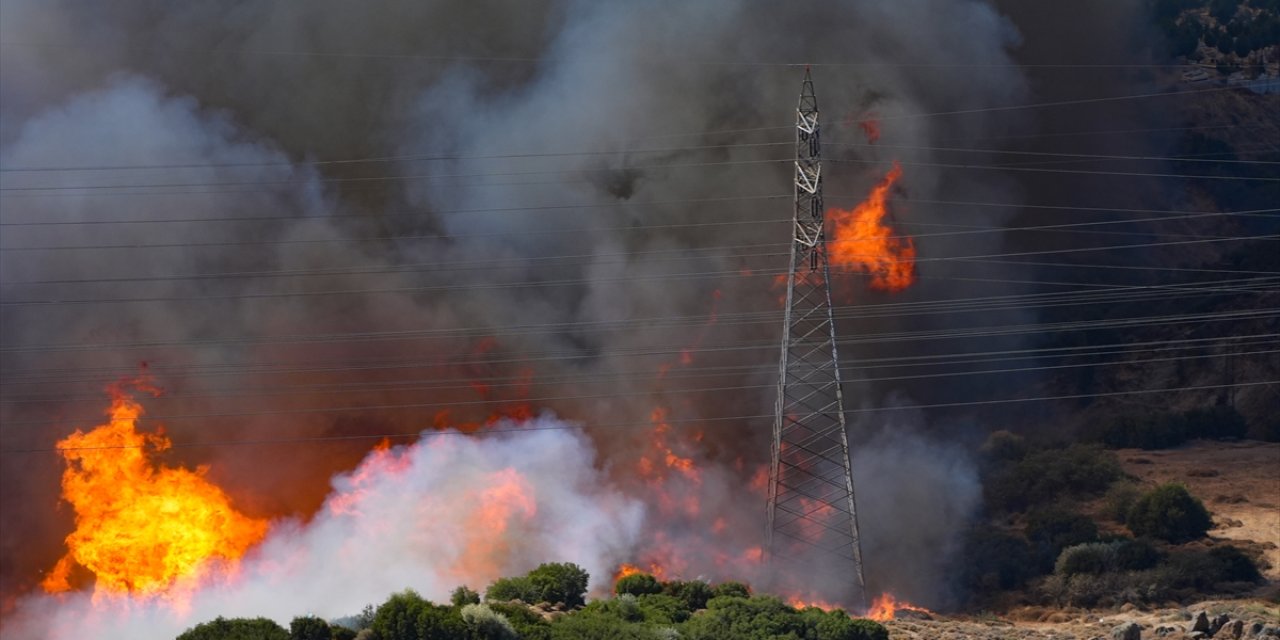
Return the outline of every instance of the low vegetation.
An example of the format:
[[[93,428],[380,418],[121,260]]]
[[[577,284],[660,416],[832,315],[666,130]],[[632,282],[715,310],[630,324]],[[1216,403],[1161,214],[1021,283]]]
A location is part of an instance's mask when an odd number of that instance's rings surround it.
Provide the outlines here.
[[[1025,589],[1024,597],[1050,605],[1086,607],[1192,601],[1208,595],[1238,593],[1254,589],[1261,578],[1255,559],[1239,549],[1222,543],[1205,544],[1212,521],[1204,504],[1181,484],[1167,484],[1145,490],[1124,475],[1112,453],[1096,446],[1035,446],[1011,432],[996,432],[982,448],[984,484],[989,520],[969,531],[951,574],[957,578],[956,591],[970,596],[970,607],[998,606],[1002,594]],[[1182,423],[1194,425],[1221,424],[1207,412],[1189,412]],[[1115,535],[1120,524],[1133,536]]]
[[[295,617],[288,630],[265,618],[218,619],[197,625],[178,636],[178,640],[659,640],[681,638],[692,640],[742,639],[839,640],[888,640],[887,629],[874,621],[852,618],[842,610],[797,609],[772,596],[752,594],[746,585],[735,581],[712,585],[702,581],[661,581],[648,574],[632,574],[615,583],[615,597],[585,603],[589,575],[572,563],[543,564],[526,575],[499,579],[486,589],[483,603],[476,591],[464,586],[453,591],[449,606],[430,602],[410,589],[393,595],[380,605],[367,607],[361,614],[330,622],[310,616]]]

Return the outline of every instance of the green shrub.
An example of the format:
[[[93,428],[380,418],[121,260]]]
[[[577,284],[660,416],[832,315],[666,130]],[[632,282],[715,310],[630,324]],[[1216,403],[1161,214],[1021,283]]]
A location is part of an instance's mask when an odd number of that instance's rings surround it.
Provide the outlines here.
[[[1225,545],[1215,547],[1209,550],[1208,554],[1214,561],[1215,576],[1219,582],[1248,582],[1254,583],[1262,581],[1262,575],[1255,561],[1248,555],[1234,546]]]
[[[715,596],[715,592],[708,583],[697,580],[691,581],[670,581],[662,583],[662,592],[680,600],[689,611],[695,611],[705,608],[708,600]]]
[[[1030,448],[1024,437],[1005,430],[999,430],[990,434],[979,450],[987,464],[1000,465],[1016,462],[1024,458]]]
[[[525,606],[504,602],[487,602],[486,604],[491,610],[504,616],[523,640],[545,640],[551,638],[550,624],[539,615]]]
[[[1126,520],[1127,516],[1133,505],[1141,495],[1141,489],[1133,482],[1122,481],[1114,484],[1109,488],[1104,496],[1102,510],[1102,515],[1111,521],[1123,524]]]
[[[683,622],[690,617],[691,611],[681,599],[665,594],[648,594],[637,597],[637,603],[645,621],[650,623],[665,624],[673,624]]]
[[[470,604],[479,604],[481,601],[480,594],[464,585],[460,585],[451,592],[450,601],[453,606],[460,607]]]
[[[630,594],[636,596],[661,593],[663,590],[663,586],[653,575],[642,573],[636,573],[624,577],[618,580],[614,586],[614,592],[619,595],[626,594]]]
[[[689,619],[680,629],[682,637],[691,640],[720,640],[726,638],[745,640],[762,640],[778,638],[800,638],[816,640],[887,640],[887,632],[883,626],[868,620],[854,620],[842,611],[825,612],[815,607],[798,612],[775,597],[761,596],[747,598],[724,596],[711,599],[707,604],[707,609]]]
[[[1095,446],[1078,444],[1062,449],[1048,449],[1033,451],[1009,468],[995,472],[984,484],[984,496],[988,506],[996,512],[1021,512],[1033,505],[1048,503],[1070,497],[1090,497],[1102,494],[1122,475],[1120,466],[1114,455]]]
[[[543,563],[526,575],[528,579],[538,591],[540,600],[552,603],[562,603],[569,607],[576,607],[585,604],[585,595],[589,581],[589,574],[580,567],[571,563]]]
[[[452,640],[465,636],[467,628],[456,609],[437,605],[425,600],[411,589],[393,595],[375,611],[373,622],[370,628],[377,640]]]
[[[497,579],[486,589],[484,597],[485,601],[506,601],[519,600],[526,603],[535,604],[541,600],[541,591],[526,575],[517,577],[506,577]]]
[[[1105,543],[1097,542],[1080,544],[1068,547],[1062,550],[1055,563],[1054,573],[1060,575],[1099,574],[1114,570],[1115,564],[1115,543]]]
[[[1027,515],[1026,536],[1041,555],[1043,568],[1047,571],[1064,548],[1097,540],[1098,532],[1096,524],[1088,517],[1065,509],[1059,506],[1052,506],[1033,510]]]
[[[605,610],[589,607],[557,620],[549,626],[550,638],[554,640],[653,640],[653,633],[641,623],[623,621]]]
[[[1151,544],[1142,540],[1123,539],[1117,540],[1079,544],[1064,548],[1055,562],[1054,573],[1059,575],[1098,574],[1113,572],[1133,571],[1151,568],[1159,561],[1159,554]]]
[[[352,629],[340,626],[331,626],[331,640],[354,640],[358,637],[358,632]]]
[[[300,616],[293,619],[290,624],[289,636],[291,640],[331,640],[332,632],[328,623],[322,619],[314,616]]]
[[[1119,417],[1086,433],[1088,439],[1099,442],[1110,448],[1125,448],[1160,449],[1178,446],[1191,439],[1236,439],[1244,437],[1247,431],[1247,424],[1243,416],[1231,406],[1213,406],[1193,409],[1182,413],[1167,412],[1141,416],[1131,415]]]
[[[748,598],[751,594],[750,587],[745,583],[733,581],[727,581],[714,586],[712,590],[713,597],[733,597]]]
[[[1149,569],[1157,565],[1161,558],[1160,552],[1148,541],[1144,539],[1125,539],[1120,542],[1115,551],[1115,557],[1116,569],[1120,571],[1135,571]]]
[[[951,574],[955,576],[961,590],[970,593],[990,593],[995,591],[1019,588],[1030,578],[1039,573],[1029,544],[1024,538],[993,528],[985,527],[970,530],[964,537],[961,553],[955,555],[958,566],[953,568]]]
[[[1200,500],[1191,495],[1182,484],[1171,483],[1160,486],[1139,498],[1133,505],[1126,520],[1126,525],[1137,536],[1148,536],[1174,543],[1179,543],[1203,537],[1212,526],[1210,515]]]
[[[228,618],[218,617],[215,620],[197,625],[177,636],[177,640],[290,640],[289,632],[272,620],[265,618]]]
[[[1185,422],[1177,414],[1169,413],[1139,416],[1131,415],[1121,416],[1109,422],[1103,423],[1095,430],[1087,434],[1090,439],[1101,443],[1109,448],[1126,448],[1159,449],[1172,447],[1184,443],[1188,438]]]
[[[469,630],[473,640],[518,640],[519,636],[507,618],[502,614],[485,605],[472,603],[461,606],[459,613],[461,618]]]

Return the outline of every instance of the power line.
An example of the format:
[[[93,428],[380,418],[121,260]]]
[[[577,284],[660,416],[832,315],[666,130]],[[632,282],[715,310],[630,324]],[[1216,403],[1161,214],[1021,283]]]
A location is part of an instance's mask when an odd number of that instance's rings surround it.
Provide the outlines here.
[[[81,284],[91,283],[167,281],[213,279],[288,277],[396,273],[412,272],[435,266],[439,263],[423,264],[390,264],[378,267],[335,269],[301,269],[242,272],[216,272],[178,275],[10,281],[0,281],[0,284],[15,285]],[[1280,218],[1269,214],[1280,209],[1260,209],[1240,212],[1204,212],[1152,218],[1111,220],[1009,227],[918,223],[913,226],[963,227],[961,231],[892,235],[887,237],[894,239],[915,239],[1005,232],[1058,231],[1096,234],[1149,236],[1143,232],[1081,230],[1080,227],[1187,220],[1226,216]],[[533,230],[532,233],[580,233],[584,231],[629,231],[641,229],[665,229],[747,224],[760,225],[790,222],[778,219],[774,220],[711,222],[680,224],[663,224],[634,227],[592,228],[584,227],[567,229]],[[1235,236],[1210,236],[1191,234],[1161,234],[1166,237],[1227,240]],[[510,235],[494,233],[451,236],[441,235],[431,237],[458,239]],[[19,247],[29,251],[41,249],[38,247]],[[537,260],[554,256],[536,256]]]
[[[1097,285],[1085,290],[914,302],[866,304],[835,307],[834,315],[838,319],[908,318],[926,315],[1037,309],[1087,304],[1144,302],[1156,298],[1192,295],[1271,294],[1280,290],[1257,289],[1274,283],[1278,278],[1266,277],[1191,283],[1128,285]],[[361,332],[333,334],[278,335],[226,340],[200,340],[58,344],[47,344],[0,348],[0,353],[149,348],[184,345],[193,346],[295,342],[328,342],[345,340],[402,339],[475,335],[476,327],[467,328]],[[572,321],[503,327],[502,336],[533,335],[547,331],[577,330],[612,331],[635,325],[656,329],[685,329],[703,324],[708,320],[701,315],[651,317],[609,321]],[[717,313],[716,324],[720,327],[777,322],[778,311]],[[777,275],[782,272],[767,272],[759,276]],[[673,278],[683,274],[667,274],[664,278]],[[712,273],[706,275],[719,275],[732,272]]]
[[[536,380],[525,376],[483,376],[468,378],[468,384],[441,383],[436,379],[346,382],[279,385],[262,385],[208,388],[202,393],[167,393],[162,397],[167,400],[236,397],[282,396],[319,393],[394,393],[436,391],[475,391],[478,383],[488,392],[497,389],[522,389],[570,384],[612,384],[646,374],[653,375],[653,368],[643,370],[538,376]],[[1197,354],[1133,360],[1103,360],[1081,363],[988,369],[971,369],[941,373],[870,377],[858,376],[867,369],[900,368],[904,365],[841,366],[845,379],[859,383],[905,381],[977,375],[989,375],[1100,367],[1112,367],[1280,353],[1280,349]],[[716,378],[732,375],[743,375],[762,370],[761,364],[707,367],[683,367],[665,372],[658,387],[661,393],[701,392],[706,389],[668,388],[664,385],[693,379]],[[49,403],[65,403],[72,400],[100,398],[101,392],[88,393],[59,393],[21,396],[0,396],[0,404]],[[497,405],[540,401],[542,397],[516,397],[507,399],[486,399],[480,402]],[[1232,341],[1231,346],[1251,346],[1259,343]],[[1002,360],[973,361],[979,363],[1006,361]],[[1275,339],[1260,344],[1276,344]],[[1116,351],[1123,355],[1130,351]]]
[[[1068,158],[1091,160],[1114,160],[1205,163],[1222,164],[1277,165],[1280,161],[1228,159],[1206,158],[1202,155],[1219,155],[1217,154],[1201,154],[1201,156],[1160,156],[1092,154],[1066,152],[1006,150],[987,148],[943,147],[935,146],[899,145],[880,143],[844,143],[823,141],[824,146],[874,149],[878,148],[920,151],[929,151],[955,153],[980,153],[1001,156],[1005,155]]]
[[[312,443],[341,441],[397,439],[457,435],[484,435],[549,430],[652,428],[652,422],[637,423],[584,425],[578,424],[544,427],[493,428],[470,434],[453,431],[433,431],[282,438],[231,441],[171,442],[173,448]],[[916,409],[944,408],[1109,397],[1274,385],[1280,384],[1280,380],[1265,380],[1224,384],[1053,396],[926,404],[909,407],[878,407],[846,409],[846,413],[859,414]],[[423,408],[437,406],[432,404],[415,405],[390,405],[386,407],[344,407],[321,410],[280,410],[243,413],[231,413],[173,416],[148,416],[154,420],[172,420],[273,415],[289,415],[352,411],[366,411],[390,408]],[[692,419],[668,419],[663,422],[673,425],[703,424],[715,422],[759,420],[772,415],[740,415],[707,417]],[[146,448],[142,446],[121,445],[98,447],[55,447],[0,450],[0,454],[36,453],[81,450]]]
[[[904,161],[896,161],[899,165],[906,166],[975,170],[1013,171],[1055,174],[1166,178],[1213,180],[1234,180],[1280,182],[1280,177],[1232,175],[1190,174],[1142,172],[1049,168],[1007,165],[987,165],[951,163]],[[881,160],[843,159],[835,158],[832,162],[844,164],[872,165],[883,164]]]
[[[193,296],[158,296],[127,298],[86,298],[76,299],[0,301],[0,305],[8,307],[95,304],[114,304],[148,302],[169,302],[203,300],[308,297],[339,295],[363,295],[458,289],[559,286],[584,282],[579,280],[433,285],[315,291],[257,292]],[[968,259],[1030,256],[1186,245],[1230,241],[1251,241],[1280,238],[1280,234],[1252,236],[1234,236],[1126,245],[1115,245],[966,256],[932,257],[917,258],[915,263],[942,262]],[[699,251],[720,251],[775,247],[777,242],[753,245],[734,245],[613,254],[630,259],[638,255]],[[709,272],[671,276],[660,274],[644,274],[613,279],[618,280],[672,277],[709,277],[717,275],[741,275],[740,271],[726,272]],[[558,256],[550,259],[584,258],[597,260],[612,254],[587,254],[576,256]],[[523,264],[539,260],[539,258],[513,259],[514,264]],[[737,257],[776,257],[778,253],[764,253]],[[465,264],[454,262],[441,267],[465,268]],[[485,266],[492,266],[500,260],[488,260],[481,262]],[[693,256],[679,259],[697,259]]]
[[[1069,346],[956,352],[906,356],[859,358],[846,364],[858,368],[887,368],[947,366],[1038,359],[1048,357],[1098,357],[1151,351],[1160,352],[1234,345],[1265,344],[1280,337],[1280,333],[1262,333],[1221,337],[1191,338]],[[344,373],[445,367],[448,363],[428,363],[416,358],[412,359],[342,361],[340,365],[326,367],[323,361],[305,362],[300,366],[228,364],[175,365],[174,370],[188,377],[210,377],[322,373]],[[27,377],[29,381],[17,380],[11,375],[0,379],[0,385],[36,385],[46,386],[55,382],[72,383],[103,383],[117,381],[124,374],[119,366],[100,367],[50,368],[39,370],[40,374],[57,375],[59,379]],[[476,359],[462,363],[470,366],[527,365],[536,362],[565,362],[561,355],[526,357]],[[624,354],[639,356],[678,356],[687,351],[691,354],[700,354],[710,350],[701,347]],[[168,370],[162,362],[150,364],[149,369],[157,374]],[[68,374],[100,373],[104,376],[68,378]]]

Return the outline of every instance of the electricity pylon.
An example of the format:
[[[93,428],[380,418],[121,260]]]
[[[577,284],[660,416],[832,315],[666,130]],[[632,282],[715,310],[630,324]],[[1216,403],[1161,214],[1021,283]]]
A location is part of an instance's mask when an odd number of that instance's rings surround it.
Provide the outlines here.
[[[819,584],[844,586],[840,598],[866,608],[864,575],[830,293],[828,259],[824,229],[819,112],[810,72],[806,69],[797,110],[797,152],[794,181],[794,220],[773,435],[765,552],[780,572],[783,560],[795,571],[828,573]]]

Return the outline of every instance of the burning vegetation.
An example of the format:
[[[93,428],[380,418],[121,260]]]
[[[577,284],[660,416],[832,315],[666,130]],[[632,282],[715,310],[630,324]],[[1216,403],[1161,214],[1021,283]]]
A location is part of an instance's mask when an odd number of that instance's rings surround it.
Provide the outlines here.
[[[70,575],[76,566],[91,572],[95,597],[110,594],[155,597],[189,592],[199,581],[213,573],[233,573],[244,552],[262,540],[268,529],[267,521],[246,516],[235,509],[226,493],[205,478],[206,469],[191,470],[158,464],[154,457],[171,446],[165,435],[140,433],[135,426],[144,409],[126,390],[128,386],[141,390],[153,390],[144,380],[111,386],[110,421],[87,432],[77,431],[57,444],[67,466],[62,478],[63,499],[75,509],[75,530],[66,537],[67,553],[43,580],[42,587],[51,594],[72,590]]]

